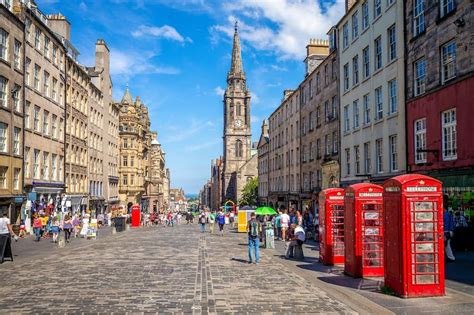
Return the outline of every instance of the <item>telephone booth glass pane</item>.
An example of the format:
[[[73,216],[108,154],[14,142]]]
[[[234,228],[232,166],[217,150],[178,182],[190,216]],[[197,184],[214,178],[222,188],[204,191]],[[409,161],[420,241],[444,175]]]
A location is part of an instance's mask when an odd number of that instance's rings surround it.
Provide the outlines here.
[[[344,256],[344,205],[331,205],[332,232],[333,242],[333,252],[334,256]]]
[[[383,266],[383,237],[382,204],[367,203],[362,205],[362,247],[363,263],[364,267],[379,267]]]
[[[411,256],[412,260],[412,284],[422,285],[429,284],[439,284],[439,248],[436,236],[438,232],[438,227],[437,202],[431,201],[412,201],[410,204],[411,226],[411,244],[410,248],[412,252]]]

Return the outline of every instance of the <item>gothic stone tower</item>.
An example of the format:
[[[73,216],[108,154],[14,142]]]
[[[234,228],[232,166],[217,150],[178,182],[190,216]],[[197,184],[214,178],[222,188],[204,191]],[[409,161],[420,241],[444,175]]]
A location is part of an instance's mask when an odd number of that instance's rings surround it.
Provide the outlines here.
[[[239,170],[251,157],[251,137],[250,114],[250,92],[247,88],[246,83],[246,79],[242,64],[240,41],[236,22],[233,43],[231,66],[227,76],[227,87],[224,96],[224,132],[223,136],[224,154],[223,181],[223,201],[232,200],[238,203],[237,196],[238,182],[240,177]]]

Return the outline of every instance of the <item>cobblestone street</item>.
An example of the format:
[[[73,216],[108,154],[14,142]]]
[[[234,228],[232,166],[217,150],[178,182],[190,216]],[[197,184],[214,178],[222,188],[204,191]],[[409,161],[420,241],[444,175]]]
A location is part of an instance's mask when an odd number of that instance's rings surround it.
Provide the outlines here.
[[[59,312],[72,313],[149,312],[218,313],[234,312],[241,313],[282,312],[291,313],[351,313],[351,309],[333,298],[300,276],[288,270],[284,265],[271,260],[271,255],[262,251],[262,262],[258,265],[247,265],[247,247],[244,235],[230,232],[223,237],[199,233],[197,225],[184,225],[173,228],[150,228],[133,230],[102,239],[86,242],[81,246],[59,249],[53,248],[31,260],[23,258],[12,263],[7,262],[0,266],[1,277],[0,282],[0,313],[31,313]]]

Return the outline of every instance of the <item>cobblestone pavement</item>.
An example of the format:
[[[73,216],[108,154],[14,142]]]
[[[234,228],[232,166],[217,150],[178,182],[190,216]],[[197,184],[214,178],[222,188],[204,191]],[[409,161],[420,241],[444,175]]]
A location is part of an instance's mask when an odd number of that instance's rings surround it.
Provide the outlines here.
[[[123,313],[127,312],[204,314],[209,313],[249,313],[355,313],[350,308],[304,278],[294,273],[272,256],[271,252],[261,251],[261,263],[257,265],[247,265],[247,243],[244,235],[226,231],[225,237],[200,233],[196,225],[182,225],[174,228],[145,228],[128,231],[106,238],[88,242],[83,247],[57,249],[53,248],[43,255],[0,265],[0,313]]]

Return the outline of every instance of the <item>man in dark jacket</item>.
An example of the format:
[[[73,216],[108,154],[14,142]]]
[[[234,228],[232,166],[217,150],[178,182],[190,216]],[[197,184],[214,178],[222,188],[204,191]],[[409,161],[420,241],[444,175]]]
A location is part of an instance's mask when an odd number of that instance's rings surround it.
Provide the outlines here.
[[[257,264],[259,263],[259,234],[261,230],[261,226],[259,222],[256,220],[256,216],[254,212],[251,215],[251,219],[247,224],[248,240],[248,244],[249,264],[253,263],[252,254],[253,249],[255,252],[255,258],[254,263]]]

